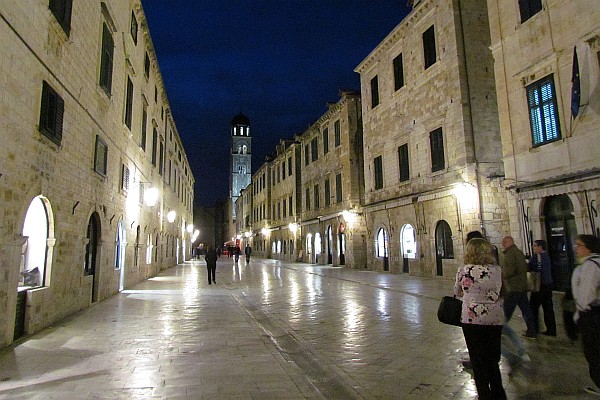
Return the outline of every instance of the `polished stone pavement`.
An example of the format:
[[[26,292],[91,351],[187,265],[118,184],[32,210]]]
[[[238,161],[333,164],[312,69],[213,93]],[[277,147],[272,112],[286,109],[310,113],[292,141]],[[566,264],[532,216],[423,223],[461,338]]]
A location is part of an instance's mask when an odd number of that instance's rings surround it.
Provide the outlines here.
[[[476,397],[471,371],[463,368],[460,362],[466,351],[461,329],[438,323],[436,313],[440,297],[451,292],[452,281],[436,278],[425,278],[260,259],[234,264],[232,259],[221,258],[218,264],[216,285],[207,285],[205,262],[186,262],[44,330],[21,340],[0,352],[0,399],[287,399],[471,399]],[[567,339],[560,323],[558,338],[541,337],[525,342],[532,361],[513,367],[504,358],[501,364],[504,382],[509,399],[592,399],[581,389],[590,382],[580,343]],[[511,325],[519,332],[525,328],[517,309]],[[560,322],[559,295],[555,294],[555,308]]]

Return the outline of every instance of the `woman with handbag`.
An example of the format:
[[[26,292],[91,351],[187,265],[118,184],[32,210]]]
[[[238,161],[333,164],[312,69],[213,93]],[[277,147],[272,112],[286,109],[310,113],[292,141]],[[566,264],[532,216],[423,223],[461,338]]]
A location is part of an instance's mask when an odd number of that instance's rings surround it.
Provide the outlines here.
[[[540,273],[540,282],[539,291],[532,291],[530,296],[529,303],[532,313],[536,332],[540,334],[539,323],[539,308],[541,304],[543,310],[544,322],[546,329],[542,334],[548,336],[557,336],[556,329],[556,324],[552,297],[553,281],[551,271],[551,260],[546,250],[547,246],[545,240],[535,240],[533,244],[533,249],[534,255],[530,259],[528,263],[529,271],[536,271]]]
[[[506,394],[503,387],[499,365],[501,353],[501,335],[504,321],[503,300],[501,296],[502,284],[501,268],[494,263],[490,244],[486,239],[477,238],[469,241],[466,247],[464,259],[466,265],[460,267],[457,273],[454,291],[455,296],[462,297],[463,301],[461,320],[463,332],[469,353],[470,360],[473,367],[474,377],[479,399],[506,399]]]

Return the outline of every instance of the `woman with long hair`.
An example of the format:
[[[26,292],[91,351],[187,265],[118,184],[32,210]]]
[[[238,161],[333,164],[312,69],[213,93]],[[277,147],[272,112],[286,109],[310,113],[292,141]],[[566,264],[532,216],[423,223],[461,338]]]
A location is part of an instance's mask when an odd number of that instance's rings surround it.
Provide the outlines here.
[[[501,353],[501,336],[504,320],[503,301],[501,296],[502,282],[501,267],[495,264],[490,244],[487,240],[480,238],[474,238],[467,243],[464,260],[466,264],[458,269],[454,291],[456,296],[462,297],[463,302],[461,319],[463,331],[473,369],[475,382],[478,393],[480,399],[506,399],[506,394],[503,387],[499,365]]]

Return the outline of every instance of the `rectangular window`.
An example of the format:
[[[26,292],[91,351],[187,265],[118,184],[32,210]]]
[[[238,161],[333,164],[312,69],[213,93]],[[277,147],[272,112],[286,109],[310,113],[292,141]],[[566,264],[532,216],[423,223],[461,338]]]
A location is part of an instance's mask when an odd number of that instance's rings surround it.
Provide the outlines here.
[[[293,214],[293,198],[291,195],[289,198],[289,215],[292,216]]]
[[[157,156],[157,155],[158,136],[156,127],[153,127],[152,149],[151,157],[151,161],[153,166],[156,166]]]
[[[285,173],[286,173],[285,164],[285,160],[284,160],[281,165],[281,172],[282,180],[284,180],[286,176]]]
[[[134,90],[132,82],[128,75],[127,79],[126,96],[125,112],[124,119],[125,124],[131,131],[132,123],[132,117],[133,99],[134,95],[133,90]]]
[[[311,140],[311,161],[313,162],[318,160],[318,144],[317,139],[316,137]]]
[[[526,21],[539,12],[542,8],[542,0],[519,0],[519,7],[521,19],[521,23]]]
[[[286,199],[282,200],[283,210],[283,218],[286,218],[287,216],[287,204],[285,200]]]
[[[532,137],[534,146],[538,146],[550,142],[561,139],[555,88],[554,87],[553,74],[546,77],[526,87]]]
[[[310,158],[309,151],[309,146],[307,143],[304,148],[305,164],[305,166],[309,165],[309,156]]]
[[[146,104],[143,104],[142,116],[141,135],[140,147],[145,151],[146,150],[147,132],[147,108]]]
[[[331,195],[330,186],[330,180],[326,178],[324,187],[325,201],[325,206],[329,206],[331,203],[331,198],[330,200]]]
[[[128,167],[124,164],[122,164],[121,173],[121,189],[126,193],[129,189],[129,185],[130,171]]]
[[[320,206],[320,201],[319,196],[320,198],[319,188],[318,184],[316,185],[314,185],[314,201],[313,201],[315,209],[318,209]]]
[[[409,168],[408,145],[407,143],[398,147],[399,174],[400,182],[406,181],[410,179]]]
[[[148,80],[150,72],[150,60],[148,52],[145,53],[144,68],[144,73],[146,80]],[[156,91],[155,93],[155,98],[156,96]],[[155,100],[156,102],[156,97]]]
[[[70,32],[70,28],[72,5],[72,0],[49,0],[49,8],[59,24],[68,36]]]
[[[383,188],[383,171],[382,156],[379,156],[374,159],[374,176],[375,190]]]
[[[278,202],[277,205],[277,219],[281,219],[281,203]]]
[[[342,202],[343,198],[342,187],[342,177],[341,173],[336,175],[336,203],[338,203]]]
[[[292,157],[289,157],[288,160],[288,176],[291,176],[293,171],[292,166]]]
[[[40,115],[39,126],[39,131],[55,143],[61,145],[64,113],[64,101],[50,85],[45,81],[43,81]]]
[[[106,23],[104,23],[103,26],[101,59],[99,84],[109,96],[112,92],[113,55],[114,51],[114,44],[112,35]]]
[[[434,26],[433,25],[425,31],[422,36],[423,43],[424,57],[424,68],[427,69],[436,62],[436,47]]]
[[[134,11],[132,11],[131,16],[130,31],[133,41],[137,46],[138,28],[138,24]]]
[[[328,128],[324,129],[322,133],[323,147],[323,151],[324,155],[328,153],[329,151],[329,145],[328,132]]]
[[[94,171],[99,174],[103,176],[107,176],[107,158],[108,148],[105,142],[98,136],[96,136],[95,150],[94,161]]]
[[[158,166],[159,170],[159,175],[163,176],[164,164],[164,144],[162,140],[161,140],[160,144],[159,155],[159,162]]]
[[[334,124],[334,135],[335,147],[337,147],[341,145],[341,125],[340,120],[336,120]]]
[[[442,127],[430,132],[430,146],[431,152],[432,172],[443,170],[445,167],[445,163],[443,139]]]
[[[309,188],[306,188],[305,192],[306,210],[310,210],[311,209],[310,194]]]
[[[404,85],[403,57],[401,52],[393,61],[393,65],[394,79],[395,90],[397,90],[403,87]]]
[[[372,78],[370,82],[371,94],[371,107],[374,108],[379,104],[379,96],[378,81],[378,77],[377,75]]]

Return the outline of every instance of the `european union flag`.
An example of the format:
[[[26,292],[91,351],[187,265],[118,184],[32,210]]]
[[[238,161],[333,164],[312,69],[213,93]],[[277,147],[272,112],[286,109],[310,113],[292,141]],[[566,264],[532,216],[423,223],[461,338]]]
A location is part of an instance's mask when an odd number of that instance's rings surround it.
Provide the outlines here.
[[[579,113],[580,101],[580,77],[578,60],[577,53],[575,45],[574,49],[572,69],[572,77],[571,100],[571,111],[573,119],[575,119]]]

